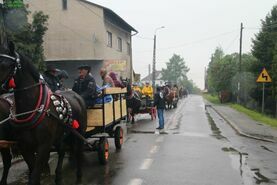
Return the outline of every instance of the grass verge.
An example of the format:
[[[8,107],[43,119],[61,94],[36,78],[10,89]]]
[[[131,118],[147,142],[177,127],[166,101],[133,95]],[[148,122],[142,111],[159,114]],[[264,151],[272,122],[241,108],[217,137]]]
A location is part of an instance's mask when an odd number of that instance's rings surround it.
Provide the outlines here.
[[[271,117],[264,115],[260,113],[246,108],[240,105],[236,104],[232,104],[229,106],[236,110],[240,112],[244,113],[254,120],[257,121],[264,123],[273,127],[277,127],[277,119],[275,119]]]
[[[214,104],[220,104],[220,102],[218,98],[218,96],[216,96],[209,94],[203,94],[203,97],[210,102]]]

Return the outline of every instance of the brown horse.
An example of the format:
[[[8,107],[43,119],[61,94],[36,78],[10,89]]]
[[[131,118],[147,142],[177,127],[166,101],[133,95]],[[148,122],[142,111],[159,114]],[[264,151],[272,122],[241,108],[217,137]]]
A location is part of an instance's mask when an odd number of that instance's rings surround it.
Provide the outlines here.
[[[59,108],[64,106],[57,107],[63,101],[55,101],[52,98],[53,96],[41,78],[37,70],[26,57],[20,56],[15,52],[13,43],[11,43],[8,49],[0,54],[0,83],[3,84],[7,83],[11,80],[14,79],[16,86],[14,89],[14,96],[16,108],[14,113],[13,126],[17,127],[17,132],[16,132],[18,144],[23,157],[27,164],[30,172],[28,185],[40,185],[40,177],[43,166],[42,164],[46,164],[49,158],[50,151],[52,146],[55,146],[59,156],[56,171],[56,184],[61,184],[62,176],[61,177],[63,159],[65,152],[65,140],[69,140],[69,144],[73,149],[75,155],[77,170],[77,177],[76,182],[77,184],[81,183],[82,172],[81,169],[83,146],[84,142],[72,134],[71,123],[67,120],[74,120],[74,123],[80,123],[77,131],[84,136],[87,125],[86,107],[83,99],[77,94],[72,91],[62,93],[62,96],[65,97],[70,107],[66,107],[65,111],[70,118],[65,121],[62,114],[60,112]]]
[[[176,102],[178,99],[178,95],[176,91],[169,88],[170,87],[165,86],[164,88],[165,98],[166,105],[166,109],[170,109],[178,107],[177,106],[177,102]]]

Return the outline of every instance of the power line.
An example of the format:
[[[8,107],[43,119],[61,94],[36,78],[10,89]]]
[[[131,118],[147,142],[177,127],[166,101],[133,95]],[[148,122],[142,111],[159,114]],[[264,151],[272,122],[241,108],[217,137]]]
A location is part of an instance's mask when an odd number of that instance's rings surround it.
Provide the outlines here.
[[[237,29],[229,32],[222,33],[211,37],[209,37],[198,40],[187,43],[186,43],[179,45],[165,48],[161,48],[161,50],[170,49],[180,48],[188,45],[199,43],[210,40],[215,39],[219,37],[227,35],[235,32],[236,30],[237,32]]]
[[[238,31],[237,30],[236,28],[235,30],[229,31],[231,32],[226,32],[219,34],[218,34],[214,36],[205,38],[190,42],[182,44],[169,47],[161,48],[157,48],[160,50],[166,50],[180,48],[190,45],[191,45],[204,42],[206,41],[215,39],[226,35],[231,34]],[[152,50],[146,50],[144,51],[138,51],[141,52],[152,52]]]
[[[233,47],[233,45],[235,42],[235,40],[236,42],[239,36],[239,34],[237,34],[235,38],[229,43],[225,50],[226,53],[230,48],[232,45]]]
[[[270,27],[274,28],[277,27],[277,22],[274,23],[260,27],[247,27],[245,28],[249,30],[254,29],[255,30],[265,28],[272,28]]]

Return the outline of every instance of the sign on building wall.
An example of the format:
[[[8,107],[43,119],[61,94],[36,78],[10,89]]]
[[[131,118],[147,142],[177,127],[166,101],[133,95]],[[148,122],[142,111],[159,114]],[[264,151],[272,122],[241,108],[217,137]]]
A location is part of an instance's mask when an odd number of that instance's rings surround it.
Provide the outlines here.
[[[118,74],[118,77],[120,77],[120,76],[124,78],[125,78],[130,75],[127,74],[128,69],[127,71],[127,61],[125,60],[104,60],[104,65],[103,67],[107,69],[108,72],[112,71]]]

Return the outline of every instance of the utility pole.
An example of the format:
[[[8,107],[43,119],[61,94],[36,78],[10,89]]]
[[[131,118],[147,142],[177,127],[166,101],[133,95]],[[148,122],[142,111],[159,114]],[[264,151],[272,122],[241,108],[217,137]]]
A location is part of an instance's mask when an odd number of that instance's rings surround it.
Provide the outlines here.
[[[155,91],[155,85],[156,69],[156,34],[159,29],[162,29],[166,27],[162,26],[157,28],[156,27],[154,34],[154,43],[153,54],[153,58],[152,73],[152,86],[154,93]]]
[[[152,74],[152,87],[155,92],[155,80],[156,66],[156,33],[154,36],[154,41],[153,56],[153,62],[152,71],[153,69]]]
[[[241,89],[241,72],[242,72],[241,68],[241,64],[242,48],[242,37],[243,27],[243,23],[241,23],[240,32],[240,38],[239,53],[239,74],[238,85],[238,89],[237,102],[238,104],[242,103],[240,101],[240,97],[241,91],[240,93]]]
[[[148,67],[148,75],[150,79],[151,69],[151,64],[149,64]]]

